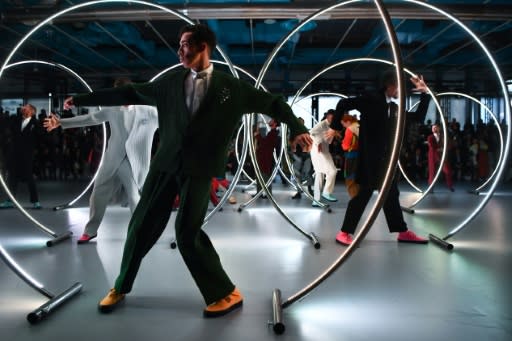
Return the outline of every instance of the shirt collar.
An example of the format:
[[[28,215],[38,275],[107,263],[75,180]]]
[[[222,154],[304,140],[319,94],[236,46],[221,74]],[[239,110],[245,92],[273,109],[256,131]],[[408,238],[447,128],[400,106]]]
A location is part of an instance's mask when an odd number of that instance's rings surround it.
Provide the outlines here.
[[[200,75],[200,78],[208,77],[212,75],[211,74],[213,70],[213,63],[209,63],[211,64],[205,69],[200,71],[201,72],[196,72],[195,70],[191,69],[192,78],[194,79],[198,76],[196,75]]]
[[[392,97],[386,96],[386,101],[388,104],[392,102],[396,104],[395,99]]]

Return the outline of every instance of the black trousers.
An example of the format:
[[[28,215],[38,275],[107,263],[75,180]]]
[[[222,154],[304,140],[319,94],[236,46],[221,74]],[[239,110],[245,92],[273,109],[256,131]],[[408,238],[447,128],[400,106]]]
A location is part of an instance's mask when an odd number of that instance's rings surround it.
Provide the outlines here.
[[[14,197],[16,194],[18,185],[20,181],[25,181],[27,184],[30,196],[30,203],[34,203],[39,201],[38,196],[36,184],[34,178],[32,174],[26,174],[21,176],[16,174],[15,172],[10,172],[8,176],[8,183],[9,189]]]
[[[342,226],[341,231],[353,234],[372,195],[374,190],[374,186],[361,185],[358,194],[349,201],[347,209]],[[399,200],[399,192],[396,180],[395,178],[391,185],[388,195],[382,206],[390,233],[407,231],[407,225],[403,218],[403,214],[401,208]]]

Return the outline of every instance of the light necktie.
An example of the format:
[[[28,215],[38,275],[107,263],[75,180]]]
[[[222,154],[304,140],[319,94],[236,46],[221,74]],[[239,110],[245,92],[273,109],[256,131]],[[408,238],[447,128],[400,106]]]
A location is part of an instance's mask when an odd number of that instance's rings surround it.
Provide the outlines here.
[[[395,117],[397,113],[398,105],[392,101],[388,103],[388,118],[391,117]]]
[[[204,97],[206,92],[207,80],[207,73],[197,73],[193,80],[193,86],[190,101],[190,105],[189,110],[194,114],[198,109],[201,102]]]
[[[21,131],[23,131],[30,121],[30,118],[26,118],[28,119],[23,119],[21,127]]]

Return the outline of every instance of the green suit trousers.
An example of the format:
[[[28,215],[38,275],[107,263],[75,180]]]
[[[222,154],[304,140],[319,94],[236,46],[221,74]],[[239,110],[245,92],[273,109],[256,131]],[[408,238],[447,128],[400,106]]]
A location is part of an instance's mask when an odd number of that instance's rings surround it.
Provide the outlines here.
[[[231,293],[235,287],[223,269],[218,255],[207,234],[201,229],[208,205],[211,177],[179,175],[158,170],[154,171],[150,170],[142,191],[140,200],[130,221],[122,260],[120,273],[115,283],[115,289],[122,294],[130,292],[142,259],[158,240],[166,226],[171,214],[173,201],[176,195],[180,193],[180,206],[175,224],[176,241],[181,254],[207,305],[217,301]]]

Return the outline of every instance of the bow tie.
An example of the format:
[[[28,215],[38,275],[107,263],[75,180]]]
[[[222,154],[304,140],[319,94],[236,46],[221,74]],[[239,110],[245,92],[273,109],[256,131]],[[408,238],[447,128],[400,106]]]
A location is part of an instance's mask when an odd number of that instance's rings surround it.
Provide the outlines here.
[[[206,78],[208,74],[205,72],[197,72],[199,73],[194,73],[193,75],[194,79],[206,79]]]

